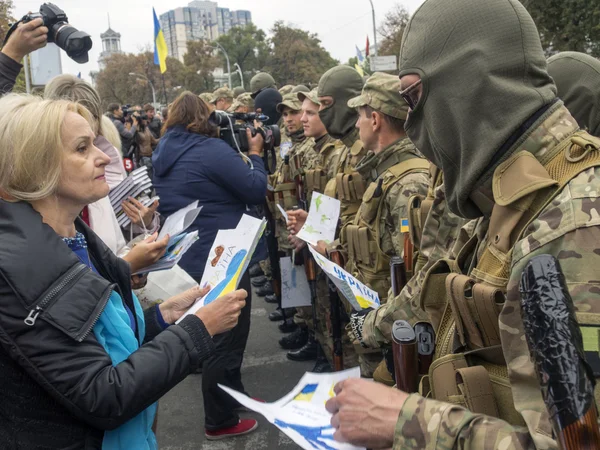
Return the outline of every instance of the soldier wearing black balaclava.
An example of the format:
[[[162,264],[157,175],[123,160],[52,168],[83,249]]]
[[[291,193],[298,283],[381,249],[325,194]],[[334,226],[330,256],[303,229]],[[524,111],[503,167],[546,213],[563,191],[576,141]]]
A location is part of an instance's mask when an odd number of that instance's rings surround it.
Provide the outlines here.
[[[348,380],[335,388],[338,396],[328,402],[337,439],[370,448],[434,449],[558,449],[554,433],[527,342],[521,312],[520,280],[526,265],[537,255],[548,254],[558,258],[584,337],[582,351],[595,357],[587,360],[595,374],[597,361],[600,300],[597,291],[597,267],[600,250],[600,140],[580,129],[574,117],[557,96],[557,89],[548,71],[537,28],[523,5],[516,0],[426,0],[407,24],[399,60],[402,94],[411,108],[404,129],[417,148],[444,173],[444,184],[450,210],[462,217],[477,219],[472,241],[456,251],[456,260],[441,261],[426,274],[419,304],[435,331],[435,351],[429,373],[416,394],[383,388],[358,380]],[[413,324],[419,320],[407,313],[403,318]]]

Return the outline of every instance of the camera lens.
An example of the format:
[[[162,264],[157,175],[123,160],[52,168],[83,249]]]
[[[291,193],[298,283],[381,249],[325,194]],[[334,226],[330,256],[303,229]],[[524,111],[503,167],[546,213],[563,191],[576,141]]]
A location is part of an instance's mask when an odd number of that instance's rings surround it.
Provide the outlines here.
[[[67,23],[63,22],[56,24],[53,28],[55,43],[66,52],[68,56],[78,63],[85,63],[89,61],[88,53],[92,46],[92,41],[90,36],[86,32],[79,31]]]

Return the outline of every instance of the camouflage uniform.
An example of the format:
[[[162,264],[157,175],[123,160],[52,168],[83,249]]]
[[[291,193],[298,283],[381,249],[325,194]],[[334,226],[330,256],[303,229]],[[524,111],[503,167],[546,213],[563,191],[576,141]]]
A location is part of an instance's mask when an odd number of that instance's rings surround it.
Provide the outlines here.
[[[525,340],[520,311],[519,281],[524,267],[532,257],[542,254],[554,255],[561,263],[570,293],[578,312],[600,314],[600,303],[597,299],[596,269],[594,264],[600,244],[600,218],[596,212],[600,187],[600,157],[591,155],[597,161],[594,166],[583,170],[565,186],[526,228],[522,236],[511,249],[507,294],[499,319],[503,353],[507,362],[514,406],[527,426],[515,426],[497,418],[473,413],[463,407],[424,398],[416,394],[410,396],[404,405],[398,420],[394,449],[432,448],[451,449],[460,444],[461,449],[491,449],[556,448],[548,415]],[[579,128],[567,109],[561,106],[537,128],[519,148],[531,153],[544,165],[559,152],[560,158],[565,150],[557,148]],[[488,230],[491,221],[484,219],[479,221],[474,235],[480,237],[477,254],[481,259],[489,241]],[[596,141],[591,152],[600,151]]]
[[[252,98],[250,93],[242,93],[235,99],[232,105],[229,110],[231,112],[235,112],[237,108],[243,107],[248,107],[248,112],[252,112],[254,107],[254,101]]]

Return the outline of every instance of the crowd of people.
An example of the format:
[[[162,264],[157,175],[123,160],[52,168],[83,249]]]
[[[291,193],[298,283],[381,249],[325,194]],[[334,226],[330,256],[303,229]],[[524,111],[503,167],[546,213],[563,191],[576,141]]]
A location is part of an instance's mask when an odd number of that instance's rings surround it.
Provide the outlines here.
[[[206,439],[222,439],[254,432],[258,421],[238,417],[239,404],[217,386],[218,382],[245,393],[241,369],[250,327],[252,292],[278,307],[268,316],[285,335],[278,342],[290,361],[315,361],[316,374],[360,366],[361,378],[339,382],[328,404],[335,440],[373,449],[558,449],[559,413],[547,406],[546,381],[531,358],[521,308],[523,289],[519,284],[526,265],[541,254],[557,258],[579,322],[583,359],[587,374],[600,376],[598,348],[600,305],[595,264],[600,246],[597,204],[600,187],[600,61],[585,53],[565,52],[546,59],[534,21],[517,0],[426,0],[411,18],[403,38],[398,74],[376,72],[364,78],[352,67],[340,64],[324,73],[316,86],[282,86],[265,71],[253,76],[249,92],[224,86],[211,93],[184,92],[157,115],[154,105],[104,105],[92,85],[66,74],[49,81],[42,97],[9,93],[26,54],[44,45],[47,31],[39,19],[19,26],[0,53],[0,183],[0,387],[0,442],[4,448],[156,448],[156,405],[161,396],[191,373],[202,372]],[[147,281],[143,271],[163,256],[170,238],[157,239],[164,219],[196,200],[204,208],[189,229],[200,237],[178,264],[199,284],[217,231],[235,228],[243,214],[268,218],[268,228],[236,290],[174,324],[207,289],[197,287],[144,310],[133,292]],[[306,222],[314,194],[323,194],[340,200],[340,217],[335,242],[319,241],[313,248],[377,293],[382,305],[356,311],[316,265],[299,233]],[[245,154],[223,141],[211,115],[216,111],[263,114],[263,122],[254,126],[278,125],[282,136],[270,168],[262,134],[246,130],[249,149]],[[147,207],[131,197],[122,204],[132,226],[120,228],[107,195],[133,168],[148,167],[159,200]],[[430,329],[428,363],[399,366],[392,350],[398,320],[411,329]],[[311,307],[283,308],[280,261],[285,256],[304,268],[311,290]],[[406,393],[401,375],[408,373],[418,382]],[[398,279],[390,267],[403,267]]]

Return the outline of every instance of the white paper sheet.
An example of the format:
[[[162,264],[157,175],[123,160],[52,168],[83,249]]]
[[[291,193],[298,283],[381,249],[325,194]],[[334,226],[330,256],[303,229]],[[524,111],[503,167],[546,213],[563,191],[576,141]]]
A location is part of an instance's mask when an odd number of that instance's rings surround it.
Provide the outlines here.
[[[360,377],[360,369],[356,367],[345,371],[322,374],[306,373],[292,391],[279,400],[273,403],[261,403],[254,400],[245,395],[219,384],[219,387],[229,394],[240,403],[250,409],[261,414],[301,447],[307,450],[365,450],[362,448],[333,441],[334,428],[330,425],[331,415],[325,408],[326,401],[335,395],[333,389],[337,382],[347,379]]]
[[[286,222],[286,225],[289,221],[289,218],[287,213],[286,212],[280,204],[278,204],[276,205]]]
[[[380,300],[377,292],[369,288],[339,266],[321,255],[309,245],[310,251],[317,263],[332,281],[344,296],[350,303],[357,312],[370,307],[376,309],[380,306]]]
[[[305,271],[304,266],[295,266],[290,257],[282,257],[280,261],[282,296],[282,307],[285,308],[311,306],[311,299],[310,290]]]
[[[181,209],[168,217],[160,231],[158,239],[161,239],[168,234],[172,238],[184,232],[195,220],[203,207],[198,207],[198,201],[195,201],[186,207]]]
[[[172,269],[168,270],[150,273],[145,287],[135,291],[136,295],[141,303],[146,306],[162,303],[168,299],[198,285],[193,278],[179,266],[175,265]]]
[[[298,233],[297,237],[312,245],[317,245],[318,240],[322,240],[329,244],[334,241],[340,213],[340,201],[322,194],[314,192],[312,196],[311,203],[307,219],[304,225]]]
[[[243,215],[235,230],[219,230],[208,256],[200,286],[209,286],[210,290],[205,297],[196,302],[177,323],[187,316],[196,312],[202,307],[221,296],[237,289],[240,280],[247,268],[258,243],[266,227],[266,221],[252,217],[248,215]]]

